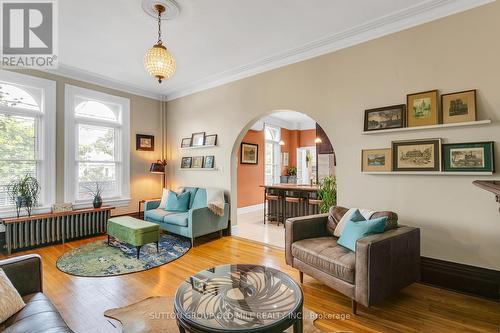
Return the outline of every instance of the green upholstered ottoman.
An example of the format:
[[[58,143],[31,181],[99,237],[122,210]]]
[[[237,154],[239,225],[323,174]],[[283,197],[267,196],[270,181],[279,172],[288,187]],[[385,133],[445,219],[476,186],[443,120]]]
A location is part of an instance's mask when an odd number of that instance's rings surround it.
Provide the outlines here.
[[[157,251],[159,251],[159,235],[160,229],[158,224],[148,222],[127,216],[123,216],[121,217],[116,217],[110,218],[107,222],[108,245],[110,245],[110,237],[113,237],[123,242],[127,243],[136,247],[137,251],[137,258],[139,258],[140,250],[143,245],[150,243],[156,243]]]

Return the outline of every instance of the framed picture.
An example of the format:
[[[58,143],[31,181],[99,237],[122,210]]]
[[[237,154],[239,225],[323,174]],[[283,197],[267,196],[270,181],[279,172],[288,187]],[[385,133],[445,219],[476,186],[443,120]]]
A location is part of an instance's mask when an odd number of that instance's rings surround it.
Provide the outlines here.
[[[443,116],[443,123],[454,123],[476,121],[476,113],[477,109],[476,104],[476,90],[465,91],[441,95],[441,101]]]
[[[201,132],[197,133],[193,133],[191,139],[191,146],[196,147],[203,146],[205,143],[205,132]]]
[[[240,163],[243,164],[258,164],[258,145],[249,143],[241,143],[240,150]]]
[[[391,163],[391,151],[390,147],[385,149],[376,149],[362,150],[362,172],[379,172],[390,171],[392,170]]]
[[[203,164],[203,168],[214,168],[214,157],[213,155],[211,156],[205,156]]]
[[[183,157],[181,160],[181,167],[182,169],[191,168],[192,162],[192,157]]]
[[[202,156],[197,156],[192,158],[192,162],[191,167],[194,168],[201,168],[203,167],[203,163],[204,157]]]
[[[425,140],[402,141],[392,141],[392,159],[393,171],[440,171],[441,167],[440,159],[441,155],[441,139],[423,139]]]
[[[289,164],[289,153],[287,152],[283,152],[282,155],[282,166],[287,167]]]
[[[191,146],[191,138],[183,138],[181,141],[181,148],[186,148]]]
[[[365,109],[364,131],[374,131],[378,130],[398,128],[402,128],[406,126],[406,105],[402,104],[403,105],[397,105],[366,110]]]
[[[495,172],[494,163],[494,142],[477,142],[475,143],[467,143],[443,144],[442,148],[443,152],[443,170],[449,172]]]
[[[136,134],[136,150],[143,151],[154,151],[154,136],[152,135]]]
[[[438,103],[438,90],[429,91],[407,95],[407,126],[409,127],[426,126],[439,124],[441,121],[441,115]]]
[[[208,146],[216,146],[217,144],[217,134],[212,134],[214,135],[209,135],[205,136],[205,145]]]

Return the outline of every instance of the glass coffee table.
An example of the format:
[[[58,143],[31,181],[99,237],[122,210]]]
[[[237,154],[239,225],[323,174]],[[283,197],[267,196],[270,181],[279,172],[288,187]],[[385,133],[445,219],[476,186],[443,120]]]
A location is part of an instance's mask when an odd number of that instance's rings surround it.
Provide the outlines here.
[[[202,271],[191,277],[180,285],[176,292],[174,308],[180,333],[189,332],[195,333],[216,332],[275,333],[282,332],[293,326],[293,333],[302,333],[302,319],[303,297],[302,291],[298,284],[290,277],[284,273],[272,268],[253,265],[224,265]]]

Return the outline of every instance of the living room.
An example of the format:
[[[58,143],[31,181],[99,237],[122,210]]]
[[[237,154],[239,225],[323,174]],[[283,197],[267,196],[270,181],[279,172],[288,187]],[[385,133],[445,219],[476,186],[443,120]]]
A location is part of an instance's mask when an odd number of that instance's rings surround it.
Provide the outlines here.
[[[432,332],[497,332],[500,322],[500,253],[498,249],[500,188],[497,176],[500,96],[498,92],[500,3],[488,0],[454,1],[362,1],[342,4],[325,0],[315,3],[261,2],[153,0],[135,1],[41,1],[31,8],[29,3],[1,0],[4,23],[0,96],[0,329],[9,332]],[[281,177],[258,185],[276,186],[266,199],[280,223],[284,245],[276,247],[255,234],[243,239],[238,234],[242,220],[237,206],[251,194],[239,189],[242,143],[254,124],[276,113],[291,117],[294,111],[318,123],[334,151],[334,171],[315,179],[312,185],[329,188],[321,195],[288,200]],[[247,151],[249,161],[266,150],[263,142]],[[309,199],[328,206],[312,213],[304,208]],[[278,146],[286,147],[288,136],[276,141]]]

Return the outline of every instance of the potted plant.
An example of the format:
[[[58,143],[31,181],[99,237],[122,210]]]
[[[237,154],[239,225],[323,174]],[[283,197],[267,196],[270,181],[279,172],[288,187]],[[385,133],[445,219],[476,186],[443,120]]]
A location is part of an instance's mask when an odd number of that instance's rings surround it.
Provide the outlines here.
[[[97,209],[101,207],[102,207],[103,201],[102,199],[103,187],[100,183],[96,182],[94,187],[87,186],[86,188],[91,195],[92,195],[93,199],[92,203],[94,208]]]
[[[8,187],[8,192],[9,196],[16,205],[16,209],[17,217],[21,216],[20,215],[21,207],[25,207],[29,217],[31,216],[33,207],[36,207],[38,204],[38,199],[40,191],[40,186],[36,178],[29,175],[25,175],[25,176],[18,180],[13,181]]]
[[[289,183],[296,183],[297,181],[297,169],[295,166],[291,166],[287,168],[288,182]]]
[[[336,205],[337,201],[337,194],[336,181],[335,177],[329,176],[321,180],[319,188],[317,192],[319,199],[323,201],[320,207],[320,213],[327,213],[332,206]]]

